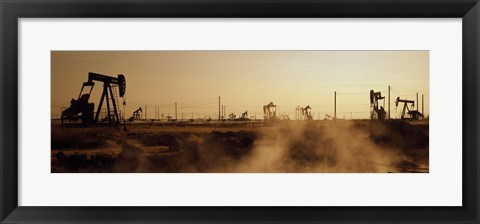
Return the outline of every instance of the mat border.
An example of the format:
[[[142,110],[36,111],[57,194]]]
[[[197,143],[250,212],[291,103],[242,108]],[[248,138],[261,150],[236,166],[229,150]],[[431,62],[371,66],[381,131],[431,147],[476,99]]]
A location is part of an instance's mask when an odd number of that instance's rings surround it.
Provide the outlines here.
[[[478,80],[479,75],[480,7],[478,0],[296,0],[224,0],[220,1],[204,0],[119,0],[115,1],[71,0],[0,0],[0,40],[1,44],[0,61],[0,206],[0,223],[175,223],[297,223],[301,222],[316,223],[461,223],[479,223],[479,169],[480,159],[478,151],[479,124],[478,111],[480,90]],[[462,18],[462,49],[463,139],[463,184],[463,207],[34,207],[18,206],[18,66],[18,18],[88,18],[127,18],[140,17],[144,18],[159,17],[190,18],[198,17],[207,18],[230,18],[234,17],[251,18],[330,18],[334,17],[345,18]]]

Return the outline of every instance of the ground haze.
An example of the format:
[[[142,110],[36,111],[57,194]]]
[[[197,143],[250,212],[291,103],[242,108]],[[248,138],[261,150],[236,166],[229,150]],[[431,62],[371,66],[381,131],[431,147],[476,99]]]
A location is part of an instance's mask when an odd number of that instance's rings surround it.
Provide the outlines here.
[[[280,122],[271,124],[255,123],[194,124],[140,123],[127,125],[128,131],[111,128],[62,128],[56,125],[52,129],[52,172],[144,172],[231,173],[305,173],[309,172],[332,173],[429,172],[428,121],[405,122],[396,120],[383,122],[364,120],[351,121],[345,120],[336,121],[300,121]]]

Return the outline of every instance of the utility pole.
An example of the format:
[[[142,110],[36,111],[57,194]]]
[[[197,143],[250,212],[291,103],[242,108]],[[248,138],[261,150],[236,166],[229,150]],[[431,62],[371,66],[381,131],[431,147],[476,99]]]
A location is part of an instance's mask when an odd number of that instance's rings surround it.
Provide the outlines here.
[[[418,91],[416,94],[416,98],[417,110],[418,112],[419,107],[418,103],[419,105],[418,96]]]
[[[298,105],[295,109],[295,120],[298,120],[298,117],[297,119],[298,115]]]
[[[422,115],[424,115],[424,94],[422,94]]]
[[[297,105],[296,110],[296,120],[300,120],[301,116],[300,118],[300,107],[301,106]]]
[[[124,108],[123,113],[123,129],[124,131],[128,130],[126,128],[126,122],[125,118],[126,110],[126,103],[124,98],[123,103],[123,110]]]
[[[390,119],[390,92],[391,88],[389,84],[388,89],[388,119]]]
[[[336,91],[334,91],[334,120],[336,120]]]
[[[177,113],[177,102],[175,102],[175,120],[178,120]]]
[[[147,106],[145,106],[145,120],[147,120]],[[108,101],[107,100],[107,102],[108,102]]]
[[[221,104],[219,103],[221,103],[220,99],[220,95],[218,98],[218,119],[220,122],[221,118],[221,109],[220,108]]]

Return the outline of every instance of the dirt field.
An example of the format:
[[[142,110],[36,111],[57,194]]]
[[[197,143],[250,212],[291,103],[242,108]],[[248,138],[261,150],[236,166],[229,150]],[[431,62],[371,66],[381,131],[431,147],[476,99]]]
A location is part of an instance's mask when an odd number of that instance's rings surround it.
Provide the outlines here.
[[[308,173],[312,172],[327,173],[375,173],[398,172],[429,172],[429,128],[428,121],[418,121],[410,123],[397,120],[385,122],[336,120],[338,121],[293,121],[268,124],[223,124],[195,125],[186,123],[180,126],[161,124],[127,124],[128,131],[108,127],[82,128],[62,128],[56,124],[52,126],[51,172],[123,172],[194,173],[198,172],[211,173]]]

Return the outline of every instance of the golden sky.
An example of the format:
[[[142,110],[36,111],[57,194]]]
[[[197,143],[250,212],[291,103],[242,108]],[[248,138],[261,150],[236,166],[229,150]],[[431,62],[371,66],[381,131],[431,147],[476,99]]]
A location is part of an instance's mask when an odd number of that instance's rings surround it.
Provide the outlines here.
[[[178,102],[178,118],[218,117],[218,97],[221,96],[221,104],[226,106],[226,114],[234,113],[238,116],[247,110],[250,116],[263,117],[262,106],[272,101],[277,105],[278,115],[286,114],[295,119],[295,107],[310,105],[315,119],[324,118],[325,114],[333,115],[334,107],[334,91],[337,91],[337,118],[368,118],[370,107],[369,90],[381,91],[384,96],[388,96],[388,86],[391,85],[391,118],[399,117],[402,108],[395,109],[395,99],[399,96],[403,99],[416,100],[416,93],[419,92],[419,108],[421,112],[421,98],[424,93],[424,114],[429,115],[429,51],[423,51],[51,51],[52,83],[52,115],[59,115],[62,107],[68,107],[72,98],[77,98],[83,82],[87,81],[89,71],[116,77],[119,74],[124,74],[127,80],[126,101],[126,116],[129,117],[135,108],[147,106],[147,118],[155,118],[155,108],[165,116],[174,114],[174,103]],[[98,105],[102,90],[102,84],[96,83],[90,101]],[[387,100],[384,105],[388,111]]]

